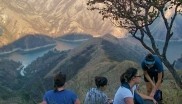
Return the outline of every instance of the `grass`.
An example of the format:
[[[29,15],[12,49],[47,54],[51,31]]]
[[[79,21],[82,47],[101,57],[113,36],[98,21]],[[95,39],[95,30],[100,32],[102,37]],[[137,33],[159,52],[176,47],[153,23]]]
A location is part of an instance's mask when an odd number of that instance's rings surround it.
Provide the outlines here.
[[[106,91],[105,91],[108,96],[113,99],[115,93],[120,85],[120,83],[119,79],[121,74],[129,67],[135,67],[140,68],[137,64],[129,61],[126,61],[121,63],[115,62],[103,62],[101,63],[93,69],[82,71],[75,77],[74,76],[73,80],[69,81],[66,86],[67,86],[67,88],[71,89],[75,92],[76,92],[79,97],[79,98],[81,101],[81,103],[83,103],[86,93],[90,88],[95,87],[94,81],[94,77],[98,75],[107,77],[109,81],[109,85],[107,87]],[[172,76],[169,71],[165,71],[164,78],[164,80],[162,84],[161,89],[163,93],[163,104],[182,104],[182,91],[176,84]],[[140,87],[141,92],[146,93],[146,89],[144,81],[141,82]],[[182,71],[177,72],[181,75],[182,75]],[[140,70],[141,72],[143,71],[141,70]]]

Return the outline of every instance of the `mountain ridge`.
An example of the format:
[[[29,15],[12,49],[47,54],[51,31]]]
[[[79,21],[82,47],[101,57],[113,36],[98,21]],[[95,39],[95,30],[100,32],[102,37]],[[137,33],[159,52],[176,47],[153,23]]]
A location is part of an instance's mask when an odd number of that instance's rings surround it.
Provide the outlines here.
[[[45,48],[51,47],[55,46],[56,43],[54,39],[48,36],[47,36],[40,34],[31,34],[27,35],[17,40],[10,44],[4,46],[0,48],[0,55],[4,55],[9,54],[13,52],[19,51],[22,52],[27,52],[40,49]]]
[[[52,37],[55,37],[63,35],[69,33],[84,33],[91,34],[94,36],[102,35],[106,33],[114,33],[119,36],[120,34],[120,36],[126,32],[119,28],[113,26],[109,20],[106,20],[102,21],[102,16],[96,11],[91,11],[87,10],[86,0],[73,0],[75,1],[67,0],[61,0],[63,1],[55,0],[47,0],[46,2],[43,0],[35,1],[27,0],[29,1],[19,0],[10,0],[8,1],[4,0],[0,0],[1,4],[0,5],[0,12],[1,10],[0,19],[3,19],[0,23],[1,27],[0,27],[3,32],[1,37],[0,38],[2,40],[1,44],[6,44],[27,34],[35,33],[42,34],[46,34]]]

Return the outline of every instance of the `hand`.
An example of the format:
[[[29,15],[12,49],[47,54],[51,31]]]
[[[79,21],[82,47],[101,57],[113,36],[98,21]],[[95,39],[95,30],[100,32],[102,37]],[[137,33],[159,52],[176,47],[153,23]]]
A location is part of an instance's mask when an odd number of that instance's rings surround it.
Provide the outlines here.
[[[149,96],[153,98],[155,94],[154,92],[151,92]]]
[[[158,104],[158,102],[153,98],[152,100],[154,104]]]
[[[108,101],[109,104],[113,104],[113,100],[109,98]]]
[[[153,98],[155,94],[156,90],[155,86],[152,90],[152,91],[149,96],[151,96]]]

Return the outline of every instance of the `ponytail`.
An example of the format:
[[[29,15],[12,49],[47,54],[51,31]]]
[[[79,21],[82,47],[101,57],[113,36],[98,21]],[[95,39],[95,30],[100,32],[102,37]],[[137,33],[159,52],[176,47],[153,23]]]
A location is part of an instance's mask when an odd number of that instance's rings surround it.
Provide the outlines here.
[[[135,68],[129,68],[121,75],[120,80],[121,84],[125,83],[126,82],[130,82],[133,77],[137,74],[137,69]]]

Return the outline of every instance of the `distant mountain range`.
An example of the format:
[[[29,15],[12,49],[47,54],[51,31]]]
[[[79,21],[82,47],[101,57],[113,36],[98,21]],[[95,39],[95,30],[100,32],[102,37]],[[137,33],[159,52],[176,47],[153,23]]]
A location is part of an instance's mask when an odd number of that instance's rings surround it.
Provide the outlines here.
[[[163,19],[162,20],[160,16],[159,19],[158,17],[150,27],[151,31],[153,34],[155,38],[155,39],[160,40],[165,40],[165,35],[167,31],[166,32],[166,27],[165,27]],[[182,15],[177,15],[177,16],[174,22],[172,29],[173,35],[171,39],[172,40],[176,41],[177,40],[181,40],[182,42],[182,34],[181,36],[182,32],[182,28],[181,30],[182,24]],[[169,21],[172,19],[169,17],[168,20]]]
[[[4,46],[0,48],[0,55],[4,55],[9,54],[13,52],[18,51],[23,53],[31,51],[40,49],[44,48],[51,47],[55,46],[56,43],[54,39],[48,36],[43,35],[39,34],[30,34],[28,35],[23,37],[10,44]]]
[[[0,41],[0,46],[3,45],[7,44],[28,34],[46,34],[52,37],[63,36],[61,35],[72,33],[82,33],[91,34],[94,36],[102,35],[106,33],[112,33],[116,35],[121,36],[125,34],[127,32],[123,30],[115,27],[113,27],[113,26],[109,20],[106,20],[102,21],[102,16],[97,12],[87,10],[86,0],[45,0],[41,0],[37,1],[33,0],[0,0]]]
[[[89,11],[86,4],[87,0],[46,0],[47,1],[41,0],[37,1],[33,0],[0,0],[0,41],[0,46],[9,44],[10,43],[28,34],[43,34],[47,35],[51,37],[57,37],[61,36],[65,34],[76,33],[90,34],[94,36],[101,36],[105,34],[110,33],[118,37],[124,37],[128,32],[124,29],[114,27],[112,23],[108,20],[102,21],[102,16],[96,11]],[[163,21],[160,17],[150,26],[152,32],[157,39],[161,40],[165,39],[164,35],[166,32],[165,27]],[[179,40],[182,38],[181,34],[182,34],[180,27],[182,27],[182,23],[181,20],[182,16],[178,15],[174,23],[173,29],[174,33],[173,40]],[[168,11],[166,14],[169,21],[171,16],[172,12]]]
[[[56,38],[56,39],[61,41],[73,43],[76,42],[82,42],[90,39],[94,37],[93,36],[89,34],[85,34],[79,33],[81,34],[75,33],[69,33],[71,34],[66,34],[62,36]]]
[[[59,41],[71,43],[81,43],[90,39],[93,38],[91,35],[87,34],[70,33],[72,34],[66,34],[62,36],[55,38],[50,37],[42,34],[29,34],[11,43],[0,48],[0,56],[3,55],[5,55],[10,54],[14,52],[27,53],[31,51],[37,51],[42,49],[45,48],[47,49],[48,48],[56,46],[56,41]]]

